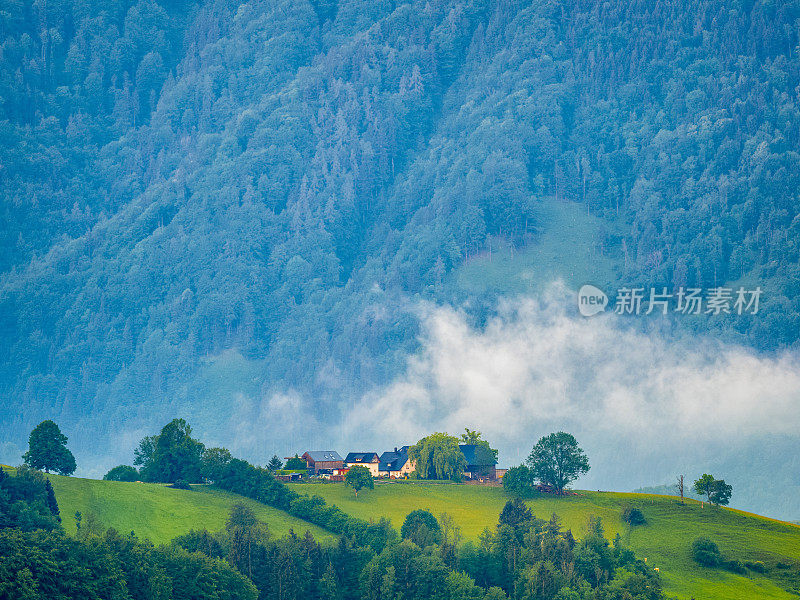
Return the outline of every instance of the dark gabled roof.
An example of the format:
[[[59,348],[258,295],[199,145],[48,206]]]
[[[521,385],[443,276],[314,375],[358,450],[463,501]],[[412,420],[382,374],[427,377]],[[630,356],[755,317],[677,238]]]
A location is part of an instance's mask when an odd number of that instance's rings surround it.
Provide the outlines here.
[[[304,453],[303,457],[308,456],[314,462],[326,462],[343,461],[342,457],[335,451],[309,451]]]
[[[398,465],[399,460],[395,457],[388,459],[381,459],[378,468],[379,472],[399,471],[402,467],[402,463]]]
[[[388,451],[383,453],[380,457],[379,471],[399,471],[404,466],[408,459],[408,451],[411,446],[404,446],[399,449],[396,448],[394,451]]]
[[[378,454],[375,452],[349,452],[345,458],[345,463],[369,463],[378,462],[379,460]]]
[[[494,460],[488,452],[478,452],[477,450],[478,446],[474,444],[461,444],[459,447],[466,460],[468,466],[493,466],[497,464],[496,460]]]

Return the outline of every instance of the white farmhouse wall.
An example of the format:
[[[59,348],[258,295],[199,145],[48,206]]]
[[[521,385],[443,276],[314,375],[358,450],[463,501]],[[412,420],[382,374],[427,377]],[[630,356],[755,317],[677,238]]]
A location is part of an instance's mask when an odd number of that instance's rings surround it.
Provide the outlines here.
[[[379,477],[379,462],[373,462],[375,463],[367,462],[350,462],[345,464],[348,467],[359,466],[363,466],[369,468],[370,472],[373,477]]]

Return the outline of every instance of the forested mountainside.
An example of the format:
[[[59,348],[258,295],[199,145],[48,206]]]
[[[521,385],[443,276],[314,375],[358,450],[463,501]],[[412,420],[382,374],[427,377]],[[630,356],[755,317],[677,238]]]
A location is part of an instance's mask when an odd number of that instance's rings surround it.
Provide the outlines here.
[[[544,203],[575,203],[602,222],[597,253],[614,263],[613,284],[709,287],[723,283],[752,282],[766,288],[761,314],[748,318],[687,320],[688,326],[767,351],[795,346],[800,335],[798,182],[800,2],[736,2],[553,0],[503,1],[281,0],[156,2],[152,0],[6,0],[0,3],[0,187],[0,328],[0,391],[5,399],[0,424],[21,437],[43,416],[56,416],[67,429],[82,426],[78,452],[106,443],[120,421],[152,424],[181,410],[202,428],[230,413],[234,391],[251,398],[291,390],[315,399],[317,414],[335,415],[350,396],[391,379],[417,345],[418,327],[409,300],[465,301],[492,309],[493,296],[471,297],[452,283],[451,272],[493,247],[521,248],[538,244]]]

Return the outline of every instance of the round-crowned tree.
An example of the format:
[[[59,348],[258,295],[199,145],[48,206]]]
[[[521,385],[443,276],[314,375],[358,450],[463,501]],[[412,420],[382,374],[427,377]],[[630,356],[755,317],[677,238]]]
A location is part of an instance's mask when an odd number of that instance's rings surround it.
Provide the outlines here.
[[[181,479],[189,483],[201,483],[203,478],[203,459],[205,447],[202,443],[191,437],[192,427],[183,419],[174,419],[164,426],[158,435],[145,437],[135,451],[134,465],[140,465],[140,475],[143,481],[165,483],[174,483]]]
[[[543,484],[550,487],[559,494],[563,494],[565,487],[582,475],[589,471],[589,462],[587,457],[572,434],[564,432],[557,432],[541,438],[534,447],[527,460],[533,476]]]
[[[408,539],[413,542],[421,548],[440,543],[442,535],[440,526],[435,516],[427,510],[417,509],[408,514],[401,528],[401,535],[402,539]]]
[[[29,437],[29,448],[22,458],[28,466],[47,472],[53,471],[65,475],[71,475],[76,470],[76,462],[74,456],[66,446],[68,439],[60,430],[57,424],[50,420],[45,420],[33,429]]]
[[[372,474],[366,466],[360,465],[356,465],[349,469],[345,476],[345,485],[353,489],[356,497],[358,497],[358,493],[362,488],[374,489],[374,484]]]

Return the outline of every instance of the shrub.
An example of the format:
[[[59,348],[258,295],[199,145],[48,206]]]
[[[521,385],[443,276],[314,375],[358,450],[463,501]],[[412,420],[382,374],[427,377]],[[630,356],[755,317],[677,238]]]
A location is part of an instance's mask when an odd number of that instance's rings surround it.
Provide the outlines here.
[[[746,570],[744,565],[740,560],[736,560],[725,561],[724,565],[726,569],[734,573],[741,574],[745,574]]]
[[[622,520],[627,523],[633,526],[642,525],[646,524],[646,520],[641,510],[637,508],[633,507],[626,507],[622,512]]]
[[[138,470],[131,466],[127,465],[120,465],[111,469],[102,479],[109,481],[128,482],[134,482],[140,479]]]
[[[533,495],[534,491],[534,479],[533,474],[527,465],[521,465],[508,469],[502,480],[504,489],[509,493],[521,497],[529,497]]]
[[[749,561],[744,563],[747,568],[751,570],[762,574],[767,572],[767,569],[765,563],[761,561]]]
[[[190,490],[192,489],[190,485],[184,480],[183,479],[179,479],[173,483],[170,487],[174,488],[175,489]]]
[[[293,499],[288,512],[294,516],[304,520],[319,522],[318,516],[315,520],[315,516],[325,505],[325,500],[321,497],[317,495],[311,497],[304,495]]]
[[[706,538],[697,538],[692,545],[692,555],[694,560],[699,564],[708,567],[717,567],[722,563],[723,559],[722,555],[716,543]]]
[[[298,494],[273,477],[267,470],[253,466],[241,459],[232,459],[221,469],[215,482],[216,487],[246,496],[328,529],[334,533],[354,537],[357,544],[371,546],[376,553],[380,553],[387,544],[397,537],[389,522],[370,523],[350,516],[334,506],[328,506],[321,497]]]

